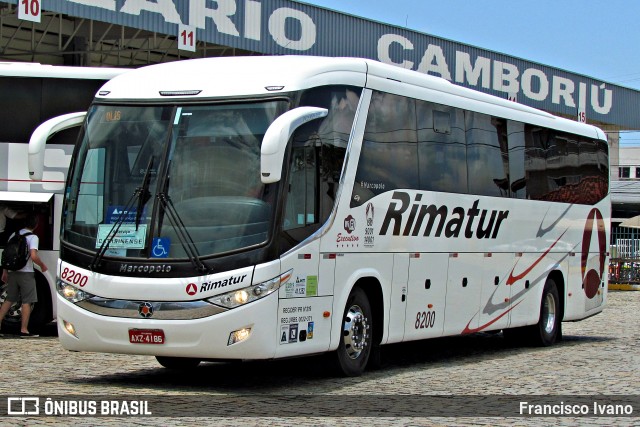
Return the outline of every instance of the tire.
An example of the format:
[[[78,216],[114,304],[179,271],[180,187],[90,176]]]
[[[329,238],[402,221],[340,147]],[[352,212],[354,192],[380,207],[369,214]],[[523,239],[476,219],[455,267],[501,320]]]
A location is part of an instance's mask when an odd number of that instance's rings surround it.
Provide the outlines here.
[[[200,359],[180,357],[176,357],[156,356],[157,361],[164,367],[168,369],[175,370],[190,370],[195,369],[199,365],[201,361]]]
[[[560,328],[561,323],[560,302],[558,291],[555,282],[551,279],[547,279],[542,295],[539,320],[537,324],[526,327],[525,332],[528,342],[533,345],[544,347],[553,345],[561,336]]]
[[[364,291],[360,288],[356,287],[352,291],[347,300],[342,320],[341,335],[339,345],[336,351],[336,359],[339,370],[345,376],[353,377],[359,376],[364,372],[372,350],[372,326],[373,324],[372,313],[369,301]]]

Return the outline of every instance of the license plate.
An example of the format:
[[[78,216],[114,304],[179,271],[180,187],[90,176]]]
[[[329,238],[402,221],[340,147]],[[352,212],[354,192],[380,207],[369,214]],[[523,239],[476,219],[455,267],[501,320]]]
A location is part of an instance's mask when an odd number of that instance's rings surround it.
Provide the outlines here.
[[[160,329],[129,329],[129,337],[130,343],[139,344],[164,344],[165,338],[164,331]]]

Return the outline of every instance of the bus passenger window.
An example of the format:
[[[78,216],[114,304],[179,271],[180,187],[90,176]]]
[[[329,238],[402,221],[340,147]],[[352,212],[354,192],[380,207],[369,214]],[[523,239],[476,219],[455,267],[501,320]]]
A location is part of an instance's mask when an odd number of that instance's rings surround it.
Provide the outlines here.
[[[418,173],[415,101],[411,99],[386,93],[373,92],[367,119],[359,162],[351,199],[351,207],[359,206],[377,195],[397,189],[418,189]]]
[[[420,184],[420,189],[430,191],[438,191],[460,193],[467,193],[467,185],[466,150],[464,127],[464,111],[456,108],[423,101],[417,101],[416,110],[417,119],[418,165]]]
[[[527,182],[524,169],[525,165],[525,138],[524,123],[508,120],[507,126],[509,162],[510,192],[510,197],[522,199],[526,198],[526,188]]]
[[[470,194],[490,196],[505,197],[509,196],[508,161],[508,153],[506,139],[506,125],[505,120],[478,113],[467,111],[465,115],[467,151],[467,159],[469,190]]]

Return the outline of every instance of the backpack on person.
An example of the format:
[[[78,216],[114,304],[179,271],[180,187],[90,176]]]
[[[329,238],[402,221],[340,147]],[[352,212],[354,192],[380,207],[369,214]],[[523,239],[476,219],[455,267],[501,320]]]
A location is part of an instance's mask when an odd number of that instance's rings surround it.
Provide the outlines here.
[[[22,235],[18,232],[11,237],[7,243],[2,254],[1,263],[2,268],[12,271],[18,271],[25,267],[30,257],[30,250],[26,237],[34,233],[28,232]]]

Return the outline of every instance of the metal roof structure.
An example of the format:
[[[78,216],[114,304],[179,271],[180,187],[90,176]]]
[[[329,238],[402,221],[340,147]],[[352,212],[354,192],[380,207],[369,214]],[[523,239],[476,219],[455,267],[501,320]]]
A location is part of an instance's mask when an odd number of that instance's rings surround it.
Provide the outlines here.
[[[454,83],[577,120],[579,117],[606,130],[640,129],[640,118],[635,107],[640,104],[640,92],[575,73],[411,30],[374,21],[295,1],[285,0],[218,0],[212,3],[201,0],[46,0],[39,22],[31,22],[18,7],[18,0],[0,0],[0,60],[40,62],[53,64],[130,67],[197,57],[255,55],[284,55],[347,56],[367,58],[442,77]],[[19,5],[40,5],[41,0],[22,1]]]

